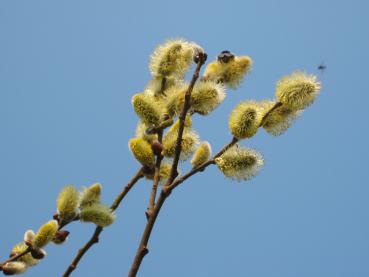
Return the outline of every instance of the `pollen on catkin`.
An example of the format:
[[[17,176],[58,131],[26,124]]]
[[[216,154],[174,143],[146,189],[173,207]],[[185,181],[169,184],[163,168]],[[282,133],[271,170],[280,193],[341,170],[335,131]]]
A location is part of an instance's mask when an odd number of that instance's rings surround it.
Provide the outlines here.
[[[54,237],[57,231],[59,226],[57,221],[55,220],[51,220],[40,227],[40,228],[36,234],[34,239],[33,242],[33,248],[37,249],[42,248],[48,244]]]
[[[9,262],[2,266],[2,270],[5,276],[6,275],[15,275],[24,273],[27,269],[27,265],[24,263],[20,261],[12,261],[14,262]]]
[[[215,159],[215,163],[216,163],[219,169],[225,176],[239,181],[242,180],[246,180],[250,179],[255,176],[263,165],[263,161],[262,157],[259,153],[254,150],[250,149],[237,145],[235,145],[229,149],[219,157]]]
[[[134,109],[136,113],[143,123],[144,123],[149,126],[154,125],[154,126],[158,126],[160,122],[160,118],[163,111],[162,107],[158,101],[156,101],[154,97],[144,93],[138,93],[140,94],[135,94],[132,98],[132,104]]]
[[[176,78],[182,79],[189,68],[192,61],[193,57],[199,46],[181,39],[174,40],[170,40],[165,43],[160,45],[156,48],[151,56],[150,61],[150,71],[154,77],[168,77],[172,76]]]
[[[299,110],[303,109],[312,104],[319,93],[320,89],[320,84],[317,80],[316,76],[307,74],[300,72],[293,72],[290,76],[286,76],[280,79],[277,84],[275,93],[277,100],[285,106],[290,108],[294,110]]]
[[[59,216],[59,218],[66,222],[68,222],[72,220],[77,216],[79,201],[79,193],[75,187],[71,185],[68,185],[63,188],[59,195],[57,199],[57,208]]]
[[[220,105],[223,101],[225,97],[225,91],[224,86],[213,81],[202,81],[197,83],[196,83],[191,94],[190,102],[191,106],[190,110],[199,114],[203,115],[207,115]]]
[[[90,222],[96,224],[97,226],[104,227],[111,225],[114,221],[115,219],[115,215],[111,210],[110,208],[104,205],[100,204],[93,204],[93,205],[85,207],[85,208],[81,210],[80,216],[80,220],[83,222]]]
[[[100,202],[101,192],[102,186],[100,183],[96,183],[90,186],[91,187],[84,188],[81,194],[81,198],[79,206],[82,209],[87,206],[89,206]]]
[[[192,130],[186,130],[185,128],[185,130],[182,137],[182,150],[180,156],[180,160],[184,160],[188,159],[190,155],[192,155],[194,151],[195,151],[199,141],[199,138],[198,133]],[[169,132],[164,136],[163,141],[163,154],[165,157],[172,158],[174,157],[175,153],[176,146],[178,133],[176,132]]]
[[[206,69],[204,75],[204,80],[212,80],[219,83],[222,83],[231,88],[236,89],[240,84],[246,75],[250,70],[252,66],[252,59],[248,56],[236,56],[235,58],[230,60],[227,62],[215,61],[209,64]]]
[[[138,161],[143,165],[145,165],[151,167],[154,165],[155,161],[155,157],[152,149],[150,143],[145,140],[142,138],[132,138],[129,142],[129,147],[131,151],[136,159]]]
[[[211,150],[211,146],[208,141],[203,141],[205,142],[200,143],[199,147],[196,150],[191,161],[193,168],[195,168],[199,166],[209,160],[211,156],[212,151]]]
[[[32,253],[28,253],[22,256],[23,257],[18,258],[18,261],[23,262],[29,267],[33,266],[39,263],[39,260],[33,258],[31,254]],[[28,245],[27,245],[23,242],[16,244],[13,248],[11,252],[11,255],[17,255],[22,253],[28,249]]]
[[[267,115],[262,126],[265,131],[270,134],[274,136],[278,136],[284,133],[298,117],[302,114],[303,110],[295,110],[288,107],[282,105]],[[268,100],[260,102],[264,109],[264,114],[271,108],[275,105],[276,101],[266,101]]]
[[[237,105],[235,109],[231,112],[229,120],[229,128],[232,134],[236,137],[240,139],[250,138],[256,134],[260,125],[262,118],[262,110],[259,104],[253,101],[243,101]]]

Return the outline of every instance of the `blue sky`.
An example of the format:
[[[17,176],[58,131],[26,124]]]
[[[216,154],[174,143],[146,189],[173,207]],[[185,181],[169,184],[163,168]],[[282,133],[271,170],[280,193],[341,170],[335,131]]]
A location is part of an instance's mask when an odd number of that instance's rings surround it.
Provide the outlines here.
[[[276,277],[363,277],[369,275],[369,200],[368,142],[369,138],[369,87],[367,66],[369,62],[369,33],[368,2],[364,1],[187,1],[86,1],[2,0],[0,4],[0,178],[1,182],[0,207],[3,216],[0,231],[0,258],[4,261],[13,245],[22,239],[25,229],[36,229],[54,214],[56,195],[65,184],[73,184],[79,187],[98,182],[103,184],[103,200],[109,204],[139,166],[128,151],[127,142],[133,135],[137,119],[131,107],[131,95],[141,91],[149,80],[148,57],[157,44],[169,38],[181,37],[198,42],[213,60],[222,49],[251,56],[254,61],[253,70],[238,91],[229,91],[224,104],[208,117],[196,117],[194,124],[202,139],[210,141],[215,151],[231,139],[226,123],[229,113],[240,100],[273,98],[276,80],[298,69],[318,75],[324,86],[317,102],[281,137],[271,137],[262,130],[251,140],[242,143],[261,151],[266,163],[259,176],[248,182],[233,182],[225,178],[214,167],[196,176],[173,193],[160,214],[149,245],[150,251],[143,263],[138,276],[217,277],[231,276]],[[82,261],[74,276],[126,276],[146,221],[144,214],[149,196],[150,182],[140,182],[127,197],[117,213],[117,222],[102,234],[101,243],[93,248]],[[47,247],[48,256],[42,263],[28,271],[27,276],[60,276],[80,246],[88,239],[94,228],[91,224],[72,224],[69,229],[72,233],[67,245]],[[328,66],[323,75],[316,68],[322,61]]]

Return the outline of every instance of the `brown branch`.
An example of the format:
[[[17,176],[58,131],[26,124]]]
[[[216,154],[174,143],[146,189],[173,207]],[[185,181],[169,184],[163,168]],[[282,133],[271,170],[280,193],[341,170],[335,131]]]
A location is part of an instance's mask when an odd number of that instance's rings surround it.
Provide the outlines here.
[[[186,116],[191,104],[190,101],[193,88],[196,82],[199,77],[200,70],[203,64],[205,63],[207,56],[205,53],[199,53],[197,57],[197,65],[188,88],[185,94],[185,98],[183,108],[180,114],[179,119],[179,123],[178,134],[176,143],[175,154],[174,156],[170,174],[167,183],[168,184],[172,183],[175,178],[177,177],[178,173],[177,169],[182,148],[182,138],[184,130],[185,120]]]
[[[70,275],[76,268],[79,262],[84,255],[93,245],[99,241],[99,236],[102,231],[103,231],[103,227],[97,226],[99,227],[96,227],[94,232],[92,236],[88,242],[80,249],[79,250],[77,254],[69,266],[62,276],[65,277],[70,276]],[[142,172],[142,167],[127,184],[122,191],[116,198],[110,208],[112,211],[116,210],[119,206],[124,197],[127,195],[130,190],[135,184],[136,182],[144,176]]]
[[[158,187],[160,179],[160,171],[161,163],[163,159],[163,157],[160,152],[156,156],[155,172],[154,177],[152,189],[151,193],[148,207],[146,213],[147,218],[149,218],[153,212],[154,209],[157,192]],[[159,130],[158,133],[158,141],[160,144],[162,143],[163,131],[164,130]]]

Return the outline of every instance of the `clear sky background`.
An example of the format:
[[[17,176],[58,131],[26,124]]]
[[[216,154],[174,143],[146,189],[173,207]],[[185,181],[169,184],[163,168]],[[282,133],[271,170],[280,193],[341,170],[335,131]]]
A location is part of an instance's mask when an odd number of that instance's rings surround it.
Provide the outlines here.
[[[223,105],[207,118],[196,116],[194,125],[203,139],[211,142],[216,151],[231,139],[226,121],[232,108],[241,100],[273,98],[276,80],[298,69],[318,75],[323,84],[322,92],[314,105],[281,137],[271,137],[262,130],[251,140],[242,143],[261,151],[266,163],[259,176],[248,182],[231,182],[213,167],[196,176],[173,193],[160,214],[149,245],[150,251],[144,261],[138,276],[185,277],[249,277],[369,277],[369,172],[368,168],[369,114],[369,22],[367,1],[295,1],[291,0],[259,1],[116,1],[79,1],[1,0],[0,5],[0,208],[2,215],[0,233],[0,259],[4,261],[13,245],[21,240],[26,229],[36,229],[53,215],[57,194],[65,184],[84,186],[100,181],[103,185],[103,201],[110,204],[125,182],[129,180],[139,166],[127,149],[127,141],[133,136],[137,119],[131,107],[131,95],[141,91],[150,78],[148,67],[149,56],[155,46],[169,38],[181,37],[195,41],[205,48],[211,61],[221,50],[230,50],[237,54],[250,55],[254,61],[254,68],[239,90],[229,92]],[[100,243],[87,254],[73,276],[126,276],[146,221],[144,213],[148,201],[151,184],[147,181],[138,183],[119,208],[116,223],[103,232]],[[27,276],[48,277],[61,275],[78,249],[92,234],[94,225],[77,223],[70,226],[71,236],[64,246],[47,246],[48,257],[39,265],[29,270]],[[322,61],[328,66],[322,75],[316,68]]]

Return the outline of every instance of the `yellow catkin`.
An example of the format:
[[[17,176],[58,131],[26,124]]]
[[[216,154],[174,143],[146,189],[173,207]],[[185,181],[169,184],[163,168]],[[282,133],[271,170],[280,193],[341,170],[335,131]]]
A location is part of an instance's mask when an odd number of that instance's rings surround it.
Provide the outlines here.
[[[32,253],[26,253],[28,254],[24,255],[17,260],[24,263],[29,267],[38,264],[39,260],[33,258],[31,254]],[[17,255],[21,253],[22,253],[28,249],[28,246],[23,242],[20,243],[14,246],[11,252],[12,255]]]
[[[193,168],[195,168],[199,166],[209,160],[211,156],[211,148],[210,144],[206,141],[205,141],[201,143],[195,152],[191,161]]]
[[[110,225],[114,222],[115,218],[114,214],[109,207],[106,206],[101,204],[93,204],[93,205],[85,207],[85,208],[81,210],[80,216],[80,220],[83,222],[90,222],[95,224],[98,226],[105,227]]]
[[[59,216],[63,221],[68,222],[72,220],[76,217],[77,213],[77,209],[79,204],[79,193],[75,187],[71,185],[69,185],[64,187],[62,191],[60,193],[57,199],[57,208]]]
[[[171,117],[178,116],[183,108],[184,102],[184,97],[186,92],[188,88],[188,84],[186,83],[180,83],[175,86],[174,86],[166,91],[166,96],[167,94],[165,105],[168,113]]]
[[[184,160],[188,159],[190,155],[192,155],[194,151],[195,151],[198,144],[199,140],[198,134],[195,131],[191,130],[186,130],[185,128],[185,130],[182,137],[182,150],[180,156],[180,160]],[[165,157],[172,158],[174,157],[175,153],[177,138],[177,132],[169,132],[164,136],[163,141],[163,154]]]
[[[265,131],[274,136],[278,136],[284,133],[298,117],[302,114],[303,110],[295,110],[283,105],[276,109],[272,112],[268,114],[264,121],[263,128]],[[261,104],[264,108],[264,114],[269,110],[275,105],[276,101],[270,101],[266,100],[261,102]]]
[[[259,104],[253,101],[243,101],[237,105],[235,109],[231,112],[229,120],[229,128],[234,137],[241,139],[249,138],[255,135],[260,125],[263,116],[261,106],[260,108]]]
[[[81,193],[80,207],[81,209],[87,206],[89,206],[100,202],[101,192],[102,187],[100,183],[96,183],[87,188],[84,188],[82,194]]]
[[[244,78],[247,73],[251,70],[252,64],[252,59],[248,56],[236,56],[235,58],[226,63],[218,61],[215,61],[209,64],[206,69],[204,75],[204,79],[211,80],[222,83],[233,89],[237,88],[240,84]]]
[[[190,43],[182,39],[178,39],[174,40],[170,40],[165,43],[158,46],[155,50],[151,57],[150,62],[150,71],[154,77],[168,77],[173,76],[180,79],[184,77],[184,75],[189,68],[195,53],[200,47],[193,43]]]
[[[255,176],[263,165],[263,160],[260,154],[254,150],[250,149],[237,145],[235,145],[229,149],[219,157],[214,160],[220,170],[225,176],[239,181],[242,180],[246,180],[250,179]]]
[[[313,103],[320,90],[320,84],[314,75],[310,75],[300,72],[293,72],[290,76],[286,76],[280,79],[277,84],[275,93],[277,100],[287,107],[294,110],[300,110],[305,108]]]
[[[142,138],[132,138],[129,142],[129,147],[133,154],[136,159],[137,160],[143,165],[145,165],[151,167],[154,165],[155,161],[155,157],[152,149],[150,143],[149,143],[145,140]]]
[[[37,249],[42,248],[48,244],[53,239],[55,235],[58,230],[58,223],[56,220],[52,220],[41,226],[37,233],[36,233],[35,237],[33,241],[33,247]]]
[[[132,104],[134,109],[136,113],[143,123],[144,123],[149,126],[154,125],[154,126],[158,126],[160,122],[160,118],[162,113],[163,113],[163,110],[159,102],[156,101],[154,97],[144,93],[140,93],[135,95],[132,97]]]
[[[217,83],[213,81],[202,81],[195,84],[191,96],[190,104],[191,104],[190,110],[199,114],[203,115],[207,115],[220,105],[223,101],[225,97],[225,91],[223,85]]]

